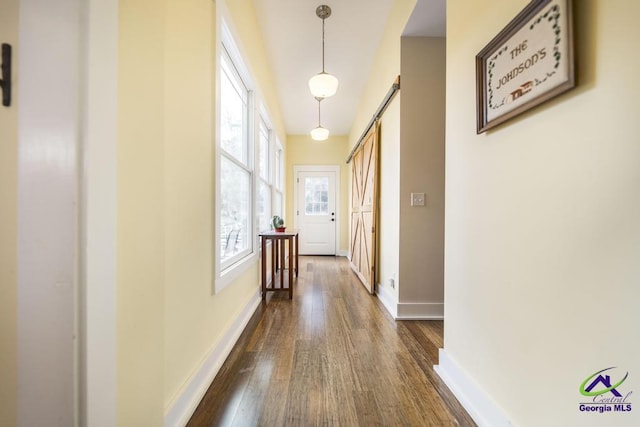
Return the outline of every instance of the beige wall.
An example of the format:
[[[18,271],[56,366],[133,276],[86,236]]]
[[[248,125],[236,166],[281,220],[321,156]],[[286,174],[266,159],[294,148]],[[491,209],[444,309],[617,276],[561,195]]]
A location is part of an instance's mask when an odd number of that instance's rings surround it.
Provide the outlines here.
[[[401,43],[401,106],[400,183],[399,194],[400,200],[399,269],[400,273],[398,278],[399,302],[443,304],[444,300],[444,177],[445,113],[445,38],[403,37]],[[426,203],[424,207],[411,206],[411,192],[426,193]]]
[[[164,416],[185,390],[212,351],[216,350],[250,299],[256,295],[259,285],[257,261],[222,291],[213,295],[215,249],[214,244],[214,176],[216,11],[224,4],[198,0],[166,0],[160,4],[146,0],[121,0],[119,13],[118,166],[118,349],[117,400],[119,425],[162,425]],[[286,146],[279,107],[271,85],[271,77],[258,33],[252,1],[230,2],[225,12],[237,37],[236,41],[258,86],[257,90],[271,116],[275,130]]]
[[[400,37],[417,1],[415,0],[395,0],[380,43],[377,49],[371,69],[365,88],[359,102],[358,107],[349,136],[349,146],[353,148],[364,131],[366,126],[396,79],[400,72],[400,54],[401,46]]]
[[[227,321],[221,315],[231,316],[233,310],[221,310],[213,305],[219,298],[211,296],[214,252],[213,243],[213,172],[214,147],[212,133],[214,119],[213,104],[215,65],[214,2],[172,0],[166,2],[165,69],[165,97],[172,102],[165,102],[165,143],[164,230],[165,234],[164,341],[164,409],[168,409],[169,403],[201,361]]]
[[[348,251],[349,241],[348,229],[349,225],[349,199],[348,201],[350,168],[345,162],[348,155],[348,136],[331,136],[326,141],[320,142],[312,140],[309,135],[288,135],[287,140],[286,170],[288,176],[285,190],[288,195],[285,208],[286,215],[285,219],[289,224],[293,224],[294,216],[293,195],[294,187],[293,182],[295,178],[293,174],[293,166],[304,165],[340,165],[340,173],[339,204],[340,208],[339,215],[340,227],[339,234],[340,238],[337,242],[337,250],[343,252]]]
[[[445,41],[441,38],[400,38],[416,2],[397,0],[394,5],[381,42],[350,134],[349,145],[353,146],[397,76],[401,74],[401,90],[382,117],[380,153],[380,219],[378,257],[378,284],[381,291],[395,299],[387,303],[432,304],[437,306],[410,306],[414,316],[437,316],[442,314],[444,255],[444,167]],[[427,196],[427,207],[410,207],[410,192],[424,192]],[[389,286],[391,278],[396,283],[393,288]]]
[[[380,222],[378,252],[378,284],[397,300],[399,287],[388,288],[388,280],[392,278],[396,281],[399,274],[399,222],[400,138],[400,107],[401,91],[396,96],[381,119],[380,158]],[[349,151],[358,141],[368,123],[400,73],[401,35],[416,3],[416,0],[395,0],[380,43],[377,49],[372,67],[353,122],[348,141]],[[350,165],[348,188],[351,187]]]
[[[253,0],[229,0],[226,4],[233,19],[232,25],[235,29],[239,39],[236,41],[246,57],[249,69],[256,81],[259,93],[264,100],[272,121],[274,130],[280,139],[286,151],[286,138],[276,90],[264,47],[263,39],[258,22]]]
[[[14,83],[11,107],[0,106],[0,277],[0,345],[3,349],[0,353],[0,425],[12,426],[16,424],[17,390],[17,304],[16,273],[17,263],[16,247],[17,239],[17,167],[18,127],[17,102],[18,86]],[[3,0],[0,16],[0,42],[12,44],[13,50],[13,65],[12,76],[16,84],[18,60],[18,0]]]
[[[640,166],[640,120],[637,42],[640,38],[640,3],[623,0],[585,0],[574,2],[578,84],[577,88],[481,136],[475,133],[475,80],[474,57],[528,2],[449,0],[447,6],[446,251],[445,278],[445,350],[517,426],[568,425],[593,426],[636,426],[639,420],[637,411],[625,414],[581,414],[578,409],[580,382],[596,371],[615,365],[630,374],[622,390],[638,392],[640,367],[640,345],[638,339],[640,283]]]
[[[161,426],[163,422],[164,298],[164,247],[165,241],[164,218],[165,153],[164,144],[165,132],[163,128],[165,97],[164,89],[165,75],[164,39],[165,35],[165,5],[152,0],[122,0],[119,7],[118,110],[118,153],[117,300],[117,395],[118,425]]]
[[[219,343],[250,299],[257,292],[259,284],[259,271],[257,262],[217,295],[211,295],[214,278],[213,261],[216,254],[212,244],[214,213],[213,127],[214,107],[213,103],[216,41],[215,10],[214,3],[195,0],[186,2],[176,0],[168,3],[166,56],[167,96],[177,104],[167,106],[165,147],[167,173],[165,191],[166,232],[165,297],[165,411],[169,408],[184,389],[204,360]],[[278,101],[271,85],[272,77],[267,64],[252,2],[234,1],[225,5],[218,2],[219,7],[224,9],[239,47],[278,135],[284,134]],[[286,151],[286,140],[281,136],[281,140]],[[185,42],[192,48],[184,50]]]

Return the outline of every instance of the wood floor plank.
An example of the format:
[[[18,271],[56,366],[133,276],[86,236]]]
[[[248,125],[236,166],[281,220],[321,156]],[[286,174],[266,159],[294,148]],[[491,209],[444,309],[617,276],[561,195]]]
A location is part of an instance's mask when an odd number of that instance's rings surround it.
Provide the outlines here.
[[[383,416],[377,403],[373,392],[369,391],[364,391],[362,392],[354,393],[352,398],[356,408],[357,419],[356,423],[350,424],[339,424],[342,425],[356,425],[356,424],[368,426],[377,426],[382,425]]]
[[[465,426],[475,426],[473,421],[433,369],[433,365],[437,363],[437,356],[435,359],[428,356],[434,352],[425,350],[425,346],[430,347],[434,346],[425,340],[414,339],[413,335],[406,333],[406,340],[407,350],[419,368],[427,378],[433,388],[437,393],[449,412],[454,415],[459,414],[456,418],[458,425]],[[399,322],[399,332],[402,336],[410,329],[416,328],[411,322]]]
[[[302,256],[293,300],[283,293],[270,293],[257,310],[190,420],[189,426],[415,426],[475,426],[474,422],[433,370],[433,365],[437,364],[438,350],[443,344],[443,321],[394,321],[376,297],[370,296],[352,272],[345,258]]]

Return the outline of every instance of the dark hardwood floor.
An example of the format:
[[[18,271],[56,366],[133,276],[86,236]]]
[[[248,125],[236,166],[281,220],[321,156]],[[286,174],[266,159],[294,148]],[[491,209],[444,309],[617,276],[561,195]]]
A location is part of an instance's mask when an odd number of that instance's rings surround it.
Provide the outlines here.
[[[269,294],[266,302],[259,307],[190,420],[189,426],[437,426],[476,426],[473,421],[433,370],[433,365],[437,363],[438,348],[443,347],[443,321],[394,321],[377,298],[369,295],[352,272],[345,258],[325,257],[301,257],[299,277],[295,286],[293,300],[289,300],[287,293]]]

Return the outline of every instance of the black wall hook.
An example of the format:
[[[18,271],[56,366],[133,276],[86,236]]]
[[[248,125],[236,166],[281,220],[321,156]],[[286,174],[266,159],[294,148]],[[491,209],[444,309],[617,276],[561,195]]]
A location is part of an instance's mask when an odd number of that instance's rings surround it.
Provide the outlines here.
[[[0,88],[2,91],[2,105],[6,106],[10,106],[11,102],[11,58],[12,48],[10,44],[2,43],[2,55],[0,83]]]

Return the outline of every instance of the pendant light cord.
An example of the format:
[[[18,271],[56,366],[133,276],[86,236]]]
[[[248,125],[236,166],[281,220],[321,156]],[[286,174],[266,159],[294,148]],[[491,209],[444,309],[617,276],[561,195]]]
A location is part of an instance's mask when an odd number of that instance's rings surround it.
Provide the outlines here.
[[[326,72],[325,71],[325,18],[323,18],[322,21],[322,73]]]

